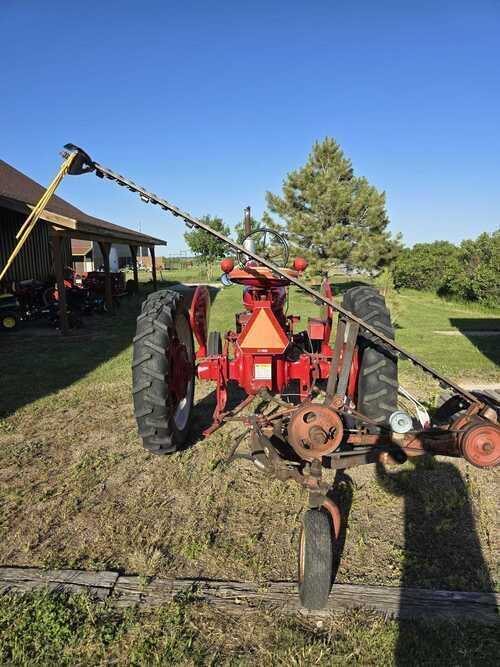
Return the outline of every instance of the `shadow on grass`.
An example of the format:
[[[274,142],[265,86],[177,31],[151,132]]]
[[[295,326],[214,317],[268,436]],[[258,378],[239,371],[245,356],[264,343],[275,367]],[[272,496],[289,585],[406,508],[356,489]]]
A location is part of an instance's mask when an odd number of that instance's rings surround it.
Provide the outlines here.
[[[38,335],[30,335],[30,327],[0,336],[0,369],[2,389],[0,395],[0,418],[5,418],[21,408],[70,386],[127,349],[132,343],[136,327],[136,320],[141,304],[153,290],[146,284],[138,295],[123,299],[120,307],[114,315],[97,314],[83,318],[85,324],[65,339],[42,323],[38,328]],[[186,305],[189,307],[193,290],[184,289]],[[124,365],[123,372],[131,372],[128,360]],[[217,294],[217,289],[210,289],[212,302]],[[159,284],[159,289],[164,289],[167,285]]]
[[[193,407],[189,436],[185,444],[181,448],[182,450],[190,448],[203,439],[203,432],[213,424],[213,415],[216,405],[216,390],[213,390],[196,403]],[[232,410],[242,402],[247,395],[241,387],[231,380],[228,384],[228,398],[225,411]]]
[[[328,493],[328,497],[339,507],[341,515],[341,524],[339,537],[335,542],[334,566],[333,571],[332,581],[336,580],[337,573],[341,562],[347,536],[349,516],[351,510],[353,498],[353,482],[350,476],[342,469],[338,469],[335,474],[333,484]]]
[[[467,486],[455,465],[426,456],[416,459],[414,470],[387,471],[381,463],[377,464],[377,481],[388,494],[405,498],[405,540],[401,587],[399,634],[394,661],[398,665],[411,665],[412,645],[415,641],[415,629],[411,617],[415,602],[405,595],[405,588],[426,588],[439,590],[483,591],[491,594],[491,606],[495,609],[494,587],[479,542]],[[430,616],[428,630],[418,636],[419,652],[432,654],[439,632],[439,625],[429,609]],[[462,664],[466,646],[457,641],[449,658],[448,664]]]
[[[495,364],[500,365],[500,318],[450,318],[450,324],[457,329],[487,358],[494,362]],[[498,335],[488,335],[489,332],[498,332]]]

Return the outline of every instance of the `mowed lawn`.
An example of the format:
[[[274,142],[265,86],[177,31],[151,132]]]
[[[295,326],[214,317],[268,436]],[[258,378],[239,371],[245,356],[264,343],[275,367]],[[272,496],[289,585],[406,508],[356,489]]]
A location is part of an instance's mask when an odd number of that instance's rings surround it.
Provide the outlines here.
[[[96,316],[72,339],[7,335],[0,337],[2,380],[0,435],[0,565],[114,569],[143,575],[198,576],[258,581],[295,578],[297,539],[305,498],[298,486],[269,481],[248,463],[223,464],[239,426],[229,424],[206,440],[199,439],[214,407],[213,386],[198,386],[191,447],[170,457],[156,458],[141,450],[132,413],[130,359],[134,322],[142,296],[124,303],[116,317]],[[243,625],[203,605],[185,600],[148,615],[134,610],[123,615],[81,599],[32,596],[22,601],[3,598],[0,602],[0,662],[31,662],[49,634],[44,661],[90,664],[103,660],[148,664],[157,661],[193,664],[496,664],[492,630],[467,624],[395,622],[362,612],[340,615],[322,625],[252,611]],[[452,589],[492,591],[498,586],[497,471],[479,471],[461,461],[427,459],[392,469],[370,466],[350,470],[339,486],[348,526],[338,581]],[[500,330],[500,313],[447,303],[429,294],[409,291],[389,297],[395,314],[398,341],[455,380],[500,385],[499,336],[478,336],[475,331]],[[211,311],[211,329],[227,330],[241,306],[241,287],[218,290]],[[440,390],[407,363],[400,365],[404,386],[432,402]],[[292,290],[288,313],[314,316],[320,307]],[[342,279],[337,294],[356,282]],[[169,272],[171,282],[184,276]]]

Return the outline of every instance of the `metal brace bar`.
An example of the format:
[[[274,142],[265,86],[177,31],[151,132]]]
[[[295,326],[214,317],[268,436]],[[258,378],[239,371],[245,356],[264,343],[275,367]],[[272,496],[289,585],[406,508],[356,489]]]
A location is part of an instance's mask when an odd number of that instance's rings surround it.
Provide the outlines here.
[[[337,325],[336,336],[333,355],[330,366],[326,392],[326,403],[330,403],[334,396],[336,391],[340,361],[340,357],[345,338],[346,321],[344,317],[339,316]]]
[[[341,360],[341,367],[340,371],[334,399],[337,398],[341,399],[343,404],[346,395],[350,371],[352,366],[352,361],[359,330],[359,325],[354,322],[348,321],[346,329],[346,341],[343,350]]]

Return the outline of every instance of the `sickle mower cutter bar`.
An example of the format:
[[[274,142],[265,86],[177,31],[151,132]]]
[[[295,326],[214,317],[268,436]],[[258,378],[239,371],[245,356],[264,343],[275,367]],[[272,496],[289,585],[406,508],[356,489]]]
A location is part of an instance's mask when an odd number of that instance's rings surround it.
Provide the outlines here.
[[[270,261],[277,255],[266,251],[267,239],[275,250],[285,240],[271,230],[263,230],[260,246],[254,231],[240,245],[162,198],[96,162],[80,148],[68,143],[62,156],[72,159],[68,174],[94,172],[98,177],[110,179],[138,194],[144,202],[153,204],[227,243],[239,261],[229,257],[221,262],[225,282],[243,285],[243,312],[236,314],[235,331],[208,333],[209,297],[206,287],[197,287],[188,313],[179,294],[165,290],[152,294],[143,305],[134,341],[133,384],[135,413],[144,446],[155,454],[175,451],[188,435],[195,379],[216,381],[217,402],[212,426],[205,431],[207,435],[226,421],[241,420],[250,436],[250,459],[258,469],[277,479],[297,481],[309,494],[309,509],[304,515],[299,547],[299,590],[302,603],[311,609],[326,606],[334,574],[335,547],[341,528],[341,511],[330,497],[331,485],[322,474],[325,468],[341,469],[378,461],[396,463],[426,453],[463,457],[477,467],[495,467],[500,459],[500,405],[496,397],[466,391],[396,343],[386,302],[374,288],[363,286],[347,290],[341,306],[333,301],[329,283],[325,280],[320,293],[298,279],[308,262],[297,257],[291,269]],[[397,384],[397,358],[408,359],[453,393],[431,420],[417,401]],[[306,331],[295,331],[299,318],[285,313],[288,286],[296,286],[322,304],[321,318],[310,318]],[[226,412],[229,381],[237,384],[248,395],[237,408]],[[411,400],[417,416],[398,409],[398,392]],[[242,412],[257,397],[261,401],[252,415]],[[330,342],[334,311],[338,314],[334,346]],[[194,354],[193,333],[199,345]],[[239,439],[230,458],[234,458]]]

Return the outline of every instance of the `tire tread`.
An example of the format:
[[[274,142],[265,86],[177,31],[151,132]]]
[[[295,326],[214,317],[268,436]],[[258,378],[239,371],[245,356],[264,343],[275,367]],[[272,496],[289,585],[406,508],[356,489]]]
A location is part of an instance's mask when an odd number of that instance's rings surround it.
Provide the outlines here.
[[[398,381],[397,358],[393,352],[378,339],[368,332],[361,331],[358,337],[358,346],[360,357],[360,363],[357,392],[357,410],[378,424],[386,424],[391,414],[397,409]],[[349,289],[344,295],[343,304],[345,308],[371,325],[393,340],[394,336],[394,328],[391,321],[390,313],[386,305],[385,300],[375,288],[368,286],[360,286]]]
[[[181,309],[185,309],[182,296],[178,293],[168,290],[161,290],[150,295],[142,305],[140,314],[137,319],[137,331],[133,341],[132,386],[134,413],[144,448],[150,452],[157,454],[174,453],[187,434],[176,432],[172,422],[173,412],[168,391],[169,379],[169,371],[166,353],[170,344],[170,329],[173,325],[177,312]]]

